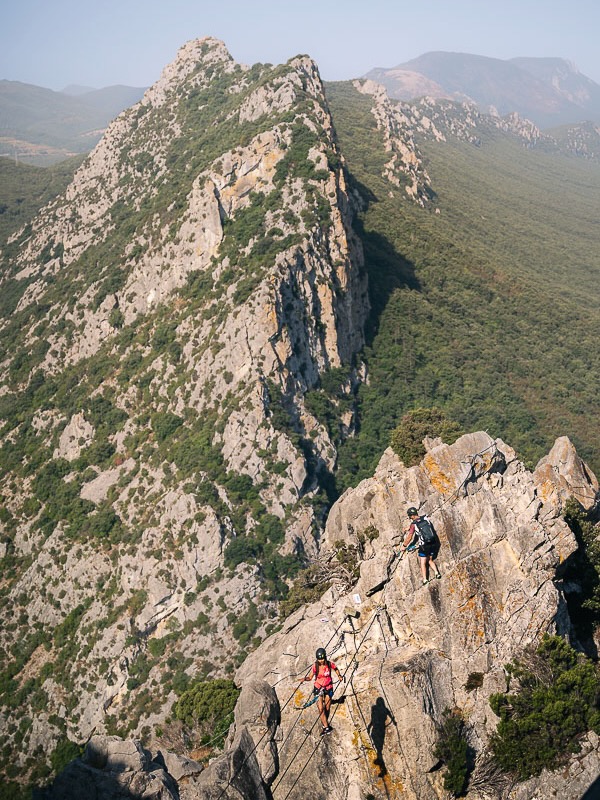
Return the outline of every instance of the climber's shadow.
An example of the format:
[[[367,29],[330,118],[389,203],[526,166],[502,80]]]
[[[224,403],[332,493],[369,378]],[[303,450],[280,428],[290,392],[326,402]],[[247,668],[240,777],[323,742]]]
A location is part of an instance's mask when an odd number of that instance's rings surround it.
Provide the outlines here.
[[[373,763],[379,767],[379,773],[380,777],[384,777],[387,773],[387,769],[383,757],[383,752],[388,718],[391,723],[395,723],[394,717],[390,711],[386,706],[383,697],[378,697],[374,705],[371,706],[371,716],[370,721],[367,727],[367,732],[370,737],[376,752],[376,758]]]
[[[590,786],[586,792],[581,796],[580,800],[598,800],[600,797],[600,777],[598,777]]]

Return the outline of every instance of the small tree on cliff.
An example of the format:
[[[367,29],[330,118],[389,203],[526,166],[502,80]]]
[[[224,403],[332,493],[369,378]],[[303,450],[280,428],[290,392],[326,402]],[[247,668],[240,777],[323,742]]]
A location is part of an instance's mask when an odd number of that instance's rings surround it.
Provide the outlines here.
[[[591,729],[600,734],[600,672],[593,662],[574,650],[560,637],[546,635],[535,650],[526,650],[521,657],[505,667],[508,677],[516,679],[518,685],[515,691],[490,695],[490,704],[494,713],[500,717],[496,732],[491,738],[491,746],[496,762],[507,772],[522,780],[541,773],[544,768],[555,769],[568,760],[570,753],[579,752],[579,737]]]
[[[446,771],[444,775],[444,787],[452,796],[457,797],[463,796],[466,790],[469,771],[469,747],[467,742],[465,720],[459,708],[447,708],[443,713],[443,720],[438,730],[438,739],[434,752],[434,756],[442,761],[446,767]]]
[[[462,433],[459,425],[448,418],[440,408],[433,407],[431,408],[419,408],[406,413],[401,419],[400,423],[392,433],[390,443],[392,448],[406,466],[412,466],[418,464],[425,454],[426,450],[422,442],[425,437],[441,437],[445,443],[452,444]]]
[[[186,725],[195,730],[203,743],[210,741],[216,746],[220,746],[225,738],[240,691],[231,680],[223,679],[217,679],[198,682],[185,691],[174,706],[174,715]]]

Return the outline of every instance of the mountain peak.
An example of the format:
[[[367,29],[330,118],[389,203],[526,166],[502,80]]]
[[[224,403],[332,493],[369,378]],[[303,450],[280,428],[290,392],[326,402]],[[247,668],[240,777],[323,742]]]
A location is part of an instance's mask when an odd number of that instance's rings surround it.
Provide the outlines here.
[[[145,96],[146,101],[153,105],[161,105],[169,92],[179,86],[196,72],[198,76],[197,83],[205,83],[212,77],[212,73],[208,74],[204,80],[201,76],[208,70],[219,68],[225,72],[230,72],[237,66],[225,45],[222,41],[212,37],[206,37],[198,39],[190,40],[180,47],[174,60],[164,68],[159,79],[147,92]]]
[[[533,121],[541,128],[588,119],[600,119],[600,86],[579,72],[573,64],[561,58],[517,58],[506,60],[477,55],[439,51],[432,51],[389,69],[376,68],[364,76],[384,84],[391,98],[409,100],[426,94],[436,97],[475,102],[484,113],[496,113],[503,115],[514,112]]]
[[[207,36],[201,38],[190,40],[180,47],[177,53],[174,63],[185,61],[202,62],[207,64],[234,61],[223,41],[211,36]]]

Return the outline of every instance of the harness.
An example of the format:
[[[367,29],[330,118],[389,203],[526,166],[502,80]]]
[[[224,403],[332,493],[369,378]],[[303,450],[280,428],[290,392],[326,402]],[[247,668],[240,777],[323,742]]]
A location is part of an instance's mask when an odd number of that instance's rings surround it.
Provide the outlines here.
[[[306,701],[303,705],[298,708],[305,709],[315,703],[319,698],[324,696],[327,690],[323,688],[316,692],[312,698]]]
[[[333,684],[333,680],[331,663],[327,658],[322,665],[326,666],[329,671],[329,682],[331,685],[326,687],[320,686],[315,688],[314,690],[321,689],[329,690]],[[312,669],[313,669],[314,678],[315,682],[319,679],[319,662],[315,661]],[[326,678],[328,676],[322,676]]]

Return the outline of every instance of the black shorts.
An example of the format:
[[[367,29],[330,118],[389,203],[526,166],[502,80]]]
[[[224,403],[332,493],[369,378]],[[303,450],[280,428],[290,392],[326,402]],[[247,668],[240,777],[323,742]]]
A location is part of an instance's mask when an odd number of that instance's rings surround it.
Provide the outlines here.
[[[434,561],[437,557],[440,549],[440,542],[438,541],[429,543],[425,543],[418,548],[418,555],[421,557],[431,557]]]

